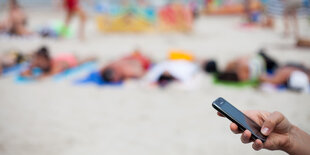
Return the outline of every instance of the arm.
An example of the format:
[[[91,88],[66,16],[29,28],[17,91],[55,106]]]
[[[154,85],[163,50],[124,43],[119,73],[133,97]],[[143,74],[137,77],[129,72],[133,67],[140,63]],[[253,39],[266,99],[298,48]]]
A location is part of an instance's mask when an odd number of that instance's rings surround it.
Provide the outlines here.
[[[282,84],[286,82],[290,76],[290,75],[293,70],[289,68],[282,68],[277,71],[276,71],[275,75],[270,77],[271,76],[263,75],[261,76],[260,79],[261,82],[272,83],[270,84],[278,85]]]
[[[293,155],[301,155],[310,154],[310,146],[309,148],[310,140],[310,135],[300,129],[291,123],[286,119],[284,115],[279,112],[275,112],[271,113],[263,111],[244,111],[245,114],[261,126],[261,133],[268,137],[266,142],[262,144],[262,141],[257,139],[258,140],[253,141],[250,139],[251,135],[251,131],[245,130],[244,132],[240,131],[235,123],[231,123],[230,128],[234,134],[238,134],[242,133],[241,138],[242,143],[249,143],[253,142],[252,147],[256,151],[263,149],[274,150],[281,150]],[[221,116],[223,115],[217,113]]]
[[[310,135],[305,132],[297,127],[295,126],[293,126],[291,130],[290,137],[290,144],[288,148],[283,150],[289,154],[296,155],[301,155],[310,154],[310,146],[309,148],[310,140]]]

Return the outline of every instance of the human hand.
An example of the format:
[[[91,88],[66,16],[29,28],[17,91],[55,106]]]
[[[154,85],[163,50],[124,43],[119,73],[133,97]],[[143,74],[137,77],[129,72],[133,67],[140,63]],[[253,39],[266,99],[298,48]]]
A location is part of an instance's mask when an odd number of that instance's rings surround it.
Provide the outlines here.
[[[258,151],[259,150],[263,148],[270,150],[282,150],[288,152],[290,151],[291,147],[290,143],[290,139],[291,131],[294,126],[286,119],[284,115],[279,112],[275,112],[271,113],[263,111],[244,111],[242,112],[262,127],[261,129],[261,133],[266,136],[268,136],[268,137],[265,143],[262,143],[262,141],[258,139],[254,141],[250,139],[251,137],[251,133],[248,129],[243,132],[239,130],[237,124],[233,123],[231,123],[230,128],[232,132],[236,134],[241,134],[242,132],[241,139],[242,143],[244,143],[244,144],[253,142],[252,147],[253,149]],[[224,117],[222,114],[218,113],[218,115]]]

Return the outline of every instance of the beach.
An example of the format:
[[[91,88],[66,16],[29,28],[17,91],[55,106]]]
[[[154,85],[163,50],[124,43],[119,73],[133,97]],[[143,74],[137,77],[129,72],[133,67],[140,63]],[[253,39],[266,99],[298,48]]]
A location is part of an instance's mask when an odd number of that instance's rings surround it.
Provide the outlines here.
[[[240,142],[240,136],[232,134],[229,128],[230,120],[216,116],[216,110],[212,108],[211,103],[220,96],[226,99],[241,110],[248,110],[281,111],[291,122],[310,134],[310,95],[288,91],[263,91],[258,88],[240,88],[228,87],[214,84],[211,76],[204,73],[199,73],[197,80],[191,88],[185,88],[174,85],[164,89],[148,86],[137,80],[128,81],[124,85],[116,87],[109,86],[103,87],[92,85],[75,85],[72,78],[56,82],[49,78],[35,82],[22,84],[14,82],[14,76],[0,77],[0,155],[60,155],[145,154],[154,155],[165,154],[169,155],[240,154],[286,154],[279,151],[270,151],[264,150],[257,152],[252,149],[251,145],[245,145]],[[158,62],[166,59],[169,50],[180,49],[193,53],[196,58],[206,59],[213,58],[217,60],[222,69],[229,60],[238,56],[255,54],[260,48],[265,48],[270,55],[282,63],[292,61],[302,63],[310,67],[310,54],[309,49],[296,48],[294,37],[283,38],[283,29],[281,19],[277,17],[275,30],[268,30],[256,27],[249,27],[245,28],[241,26],[242,17],[228,16],[221,17],[215,16],[201,17],[197,20],[191,33],[152,33],[105,34],[98,32],[94,20],[95,16],[91,15],[87,21],[86,41],[79,41],[77,37],[66,39],[41,39],[35,36],[27,38],[10,38],[6,36],[0,36],[0,53],[14,48],[28,53],[44,45],[48,46],[54,55],[65,52],[73,53],[81,57],[94,56],[98,59],[98,67],[138,49]],[[62,19],[61,12],[51,13],[43,10],[37,11],[29,11],[31,29],[35,29],[37,25]],[[310,37],[309,24],[306,18],[300,17],[300,31],[302,35]],[[77,28],[77,21],[73,21],[73,27]]]

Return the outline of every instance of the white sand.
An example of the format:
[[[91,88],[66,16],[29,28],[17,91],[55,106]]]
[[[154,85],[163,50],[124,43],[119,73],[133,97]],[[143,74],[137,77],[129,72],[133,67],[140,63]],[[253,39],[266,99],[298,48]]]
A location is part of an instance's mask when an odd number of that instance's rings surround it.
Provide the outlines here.
[[[264,151],[256,152],[251,149],[251,145],[245,145],[240,142],[238,135],[231,134],[228,120],[217,117],[216,112],[211,106],[211,102],[221,95],[240,109],[257,109],[271,111],[280,111],[286,115],[291,122],[310,133],[310,95],[290,92],[278,92],[268,93],[249,88],[238,89],[212,85],[210,77],[202,74],[200,86],[191,90],[181,90],[176,88],[162,89],[143,87],[137,82],[131,82],[120,88],[98,87],[92,85],[82,86],[74,86],[70,80],[56,83],[48,79],[32,84],[17,84],[13,82],[13,77],[1,77],[0,82],[0,155],[70,155],[135,154],[155,154],[180,155],[193,154],[197,155],[214,154],[284,154],[281,152]],[[54,54],[64,52],[74,52],[80,56],[95,55],[104,63],[125,54],[138,47],[157,61],[164,59],[168,50],[173,48],[189,50],[201,58],[216,57],[222,66],[229,60],[237,56],[256,52],[261,47],[266,47],[271,55],[283,62],[290,60],[304,63],[310,66],[310,54],[309,50],[294,48],[294,40],[290,38],[285,39],[281,38],[282,26],[279,20],[275,31],[258,29],[242,30],[237,26],[241,18],[233,17],[206,17],[198,20],[193,34],[147,34],[133,35],[110,34],[104,35],[96,32],[94,24],[89,20],[88,26],[87,41],[81,42],[75,39],[63,40],[42,40],[33,38],[25,39],[14,39],[0,38],[0,52],[14,48],[28,52],[37,48],[43,44],[49,45]],[[61,14],[48,14],[44,12],[32,12],[31,27],[61,17]],[[301,23],[301,33],[309,37],[309,24],[303,19]]]

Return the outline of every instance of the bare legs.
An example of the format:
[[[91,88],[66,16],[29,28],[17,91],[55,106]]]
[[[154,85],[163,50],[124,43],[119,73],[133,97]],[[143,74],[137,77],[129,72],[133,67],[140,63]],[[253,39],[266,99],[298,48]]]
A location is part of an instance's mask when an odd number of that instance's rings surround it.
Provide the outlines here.
[[[78,10],[76,11],[80,19],[79,35],[79,38],[82,40],[86,39],[85,38],[85,27],[86,19],[86,15],[84,11],[80,9],[76,9]]]
[[[290,28],[290,24],[292,24],[292,27],[294,32],[295,38],[299,38],[299,28],[297,16],[297,12],[294,12],[290,13],[285,13],[284,18],[284,34],[285,36],[289,36]],[[290,23],[291,22],[293,23]]]
[[[85,38],[85,30],[86,16],[85,12],[83,10],[79,8],[75,9],[75,11],[68,11],[65,19],[65,24],[66,28],[69,26],[72,20],[72,19],[76,13],[78,15],[80,20],[79,33],[79,38],[82,40],[86,39]]]
[[[289,36],[289,15],[287,14],[284,15],[284,21],[283,19],[284,23],[284,35],[285,37]]]
[[[292,15],[292,18],[291,16],[294,26],[294,33],[296,38],[299,38],[299,28],[297,16],[297,15],[296,11],[294,15]]]

